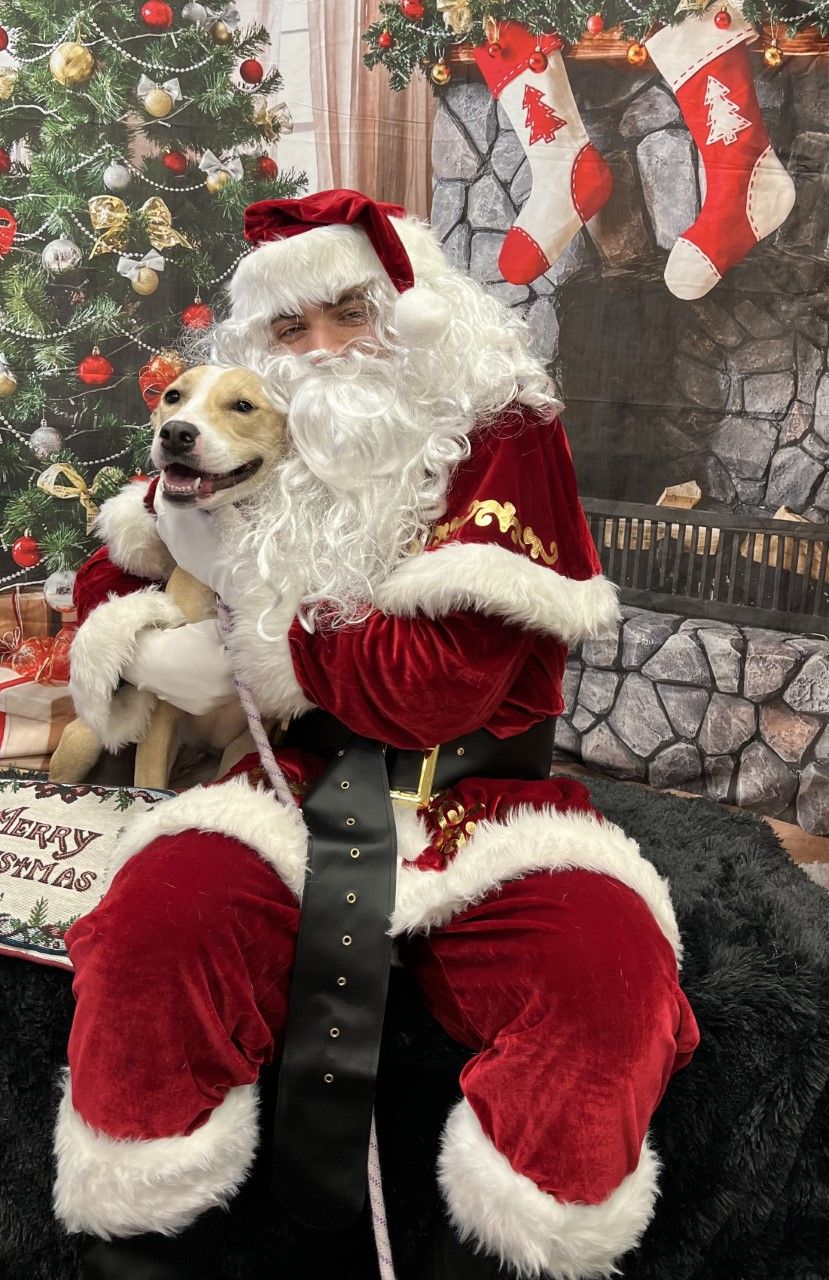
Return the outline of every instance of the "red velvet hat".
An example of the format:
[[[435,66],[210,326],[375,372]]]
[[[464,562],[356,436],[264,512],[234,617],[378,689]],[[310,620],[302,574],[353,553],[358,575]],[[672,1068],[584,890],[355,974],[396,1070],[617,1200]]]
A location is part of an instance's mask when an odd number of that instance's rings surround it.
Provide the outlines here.
[[[345,189],[335,189],[293,199],[260,201],[248,207],[244,216],[244,236],[261,252],[293,237],[308,236],[306,262],[332,254],[344,259],[355,249],[353,237],[333,243],[331,236],[314,235],[328,228],[349,227],[364,246],[363,257],[370,254],[369,244],[381,267],[400,296],[395,307],[395,324],[402,339],[408,343],[437,335],[448,320],[448,309],[433,289],[423,287],[416,279],[412,259],[392,219],[398,222],[407,238],[420,242],[425,235],[429,240],[428,252],[430,259],[437,249],[429,232],[413,223],[405,223],[406,213],[402,207],[374,200],[360,193]],[[266,263],[256,252],[247,258],[237,274],[249,277]],[[279,282],[287,281],[296,264],[285,255],[280,255]]]

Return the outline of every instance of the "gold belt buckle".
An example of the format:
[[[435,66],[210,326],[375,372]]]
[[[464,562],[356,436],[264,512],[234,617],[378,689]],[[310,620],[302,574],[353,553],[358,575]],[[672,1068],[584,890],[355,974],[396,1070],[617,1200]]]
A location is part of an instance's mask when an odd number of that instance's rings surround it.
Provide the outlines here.
[[[418,808],[428,804],[432,796],[432,790],[440,749],[439,745],[424,753],[417,790],[391,789],[390,794],[392,799]]]

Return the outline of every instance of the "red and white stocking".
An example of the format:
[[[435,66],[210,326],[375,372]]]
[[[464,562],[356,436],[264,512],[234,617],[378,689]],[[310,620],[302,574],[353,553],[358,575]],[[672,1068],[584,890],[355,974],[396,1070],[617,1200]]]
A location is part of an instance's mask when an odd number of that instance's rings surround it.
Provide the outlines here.
[[[613,187],[609,167],[590,142],[579,115],[560,51],[563,42],[555,35],[536,37],[518,23],[500,22],[496,43],[474,49],[476,61],[493,96],[500,102],[527,155],[532,175],[532,190],[514,225],[509,230],[500,253],[499,268],[504,278],[515,284],[528,284],[549,269],[581,227],[606,203]]]
[[[747,46],[757,35],[736,4],[719,6],[715,2],[701,15],[692,14],[675,26],[664,28],[647,41],[647,48],[655,64],[672,89],[705,166],[706,192],[699,218],[678,239],[669,256],[664,277],[670,291],[682,299],[697,299],[708,293],[731,267],[741,261],[754,245],[777,229],[790,213],[796,196],[793,182],[772,149],[756,98]]]

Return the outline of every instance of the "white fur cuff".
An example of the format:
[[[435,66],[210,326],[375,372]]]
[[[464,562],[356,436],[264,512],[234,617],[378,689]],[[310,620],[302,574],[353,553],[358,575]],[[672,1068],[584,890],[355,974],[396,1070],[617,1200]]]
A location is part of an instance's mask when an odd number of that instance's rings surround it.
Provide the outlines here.
[[[134,576],[167,581],[175,565],[173,559],[158,533],[155,518],[144,505],[148,485],[132,482],[103,504],[95,522],[95,532],[106,545],[110,561]]]
[[[85,1232],[104,1239],[154,1232],[169,1235],[182,1231],[202,1213],[216,1206],[225,1206],[242,1185],[252,1165],[258,1138],[256,1085],[231,1088],[222,1103],[211,1113],[207,1122],[191,1134],[150,1140],[116,1140],[88,1126],[72,1105],[70,1076],[67,1070],[57,1121],[54,1146],[58,1166],[53,1196],[56,1215],[70,1233]]]
[[[561,1202],[541,1191],[530,1179],[516,1171],[485,1135],[470,1104],[463,1098],[449,1115],[444,1132],[438,1166],[439,1181],[453,1223],[461,1238],[475,1242],[526,1278],[551,1277],[555,1280],[596,1280],[618,1274],[615,1262],[640,1240],[652,1216],[657,1193],[658,1161],[646,1137],[638,1165],[605,1201],[595,1205]]]
[[[170,598],[154,587],[121,597],[113,597],[95,609],[79,629],[71,647],[69,688],[77,713],[109,751],[117,751],[126,744],[139,741],[145,732],[157,700],[154,694],[128,687],[118,691],[122,674],[134,656],[139,633],[148,627],[177,627],[185,622],[184,616]]]

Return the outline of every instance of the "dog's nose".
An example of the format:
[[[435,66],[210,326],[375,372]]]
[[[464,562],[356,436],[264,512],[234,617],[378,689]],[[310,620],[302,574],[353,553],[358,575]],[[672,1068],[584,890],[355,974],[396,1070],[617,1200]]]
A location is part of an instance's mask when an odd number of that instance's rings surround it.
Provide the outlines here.
[[[166,422],[159,432],[159,436],[167,453],[176,455],[185,454],[193,451],[200,431],[191,423],[177,421],[173,419]]]

